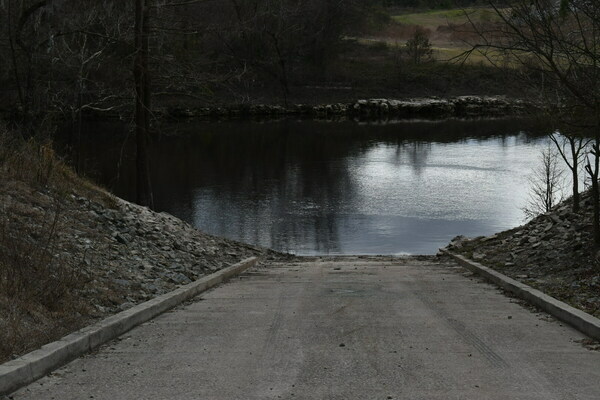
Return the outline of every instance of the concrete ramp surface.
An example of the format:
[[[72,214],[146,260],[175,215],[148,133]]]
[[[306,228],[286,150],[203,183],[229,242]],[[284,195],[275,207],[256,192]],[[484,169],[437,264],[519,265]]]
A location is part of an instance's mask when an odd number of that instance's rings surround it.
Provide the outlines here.
[[[543,314],[529,310],[451,262],[427,258],[349,258],[282,264],[252,270],[224,285],[204,294],[193,303],[181,307],[137,328],[94,354],[77,360],[47,377],[13,394],[14,399],[240,399],[444,399],[581,399],[600,400],[600,352],[590,350],[580,343],[585,336]]]

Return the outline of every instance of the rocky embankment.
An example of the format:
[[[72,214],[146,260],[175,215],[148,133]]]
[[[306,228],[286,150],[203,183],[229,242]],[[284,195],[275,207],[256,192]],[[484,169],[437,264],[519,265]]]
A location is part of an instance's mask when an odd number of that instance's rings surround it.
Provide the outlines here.
[[[115,197],[116,207],[112,209],[84,197],[73,197],[75,207],[70,214],[77,226],[90,229],[86,232],[82,229],[69,229],[63,232],[61,242],[68,243],[69,249],[63,253],[63,259],[71,258],[73,263],[78,255],[85,255],[83,266],[86,274],[95,281],[86,291],[92,295],[98,291],[95,286],[111,287],[118,296],[103,304],[93,304],[102,312],[114,312],[126,309],[140,302],[162,294],[249,257],[256,256],[270,260],[282,258],[283,254],[203,233],[177,218],[165,213],[157,213]]]
[[[572,199],[559,204],[552,212],[538,216],[523,226],[487,237],[480,237],[471,239],[461,236],[454,238],[446,250],[464,255],[480,263],[540,290],[573,306],[600,318],[600,255],[594,252],[592,226],[592,198],[586,194],[582,199],[580,212],[576,213],[572,212]]]
[[[28,351],[102,318],[126,309],[247,258],[256,255],[264,262],[277,259],[287,259],[291,256],[206,234],[168,214],[155,212],[117,198],[81,180],[79,188],[63,193],[53,188],[41,189],[16,181],[0,180],[0,297],[0,362]]]
[[[350,103],[342,103],[315,105],[298,104],[287,107],[261,104],[255,105],[249,104],[207,108],[189,108],[173,107],[162,111],[163,115],[169,118],[179,119],[186,118],[227,118],[262,117],[303,116],[313,118],[325,118],[346,117],[360,119],[417,118],[484,117],[491,117],[515,115],[522,115],[535,109],[535,105],[519,100],[496,96],[461,96],[452,98],[422,98],[401,100],[387,99],[365,99]]]

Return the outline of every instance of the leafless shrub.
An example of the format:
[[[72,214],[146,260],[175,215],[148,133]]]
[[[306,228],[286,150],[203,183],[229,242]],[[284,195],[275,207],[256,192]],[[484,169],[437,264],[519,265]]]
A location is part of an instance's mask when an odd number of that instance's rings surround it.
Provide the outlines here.
[[[429,31],[423,28],[417,27],[417,28],[411,38],[407,41],[405,46],[405,50],[410,61],[415,64],[419,64],[424,61],[430,60],[432,56],[433,52],[431,43],[429,39],[430,35]]]
[[[530,185],[530,190],[529,199],[527,203],[522,209],[527,218],[532,218],[540,214],[551,211],[553,207],[563,200],[563,196],[565,187],[565,181],[564,172],[561,168],[561,164],[558,152],[554,149],[549,147],[541,151],[539,164],[533,171],[529,178]]]
[[[50,143],[40,144],[33,139],[27,140],[6,129],[0,129],[0,360],[6,359],[13,354],[21,353],[53,339],[64,332],[61,327],[68,320],[72,319],[76,311],[82,309],[77,294],[86,285],[78,266],[66,263],[60,256],[60,239],[66,228],[65,194],[74,187],[70,171],[54,154]]]
[[[68,183],[68,170],[56,156],[49,142],[39,143],[34,139],[24,140],[13,132],[3,128],[0,132],[0,177],[3,185],[19,182],[33,188],[52,190],[52,207],[26,212],[42,214],[34,218],[19,218],[30,204],[20,204],[7,197],[0,205],[1,210],[0,217],[0,293],[12,298],[21,298],[36,301],[49,308],[55,307],[62,297],[77,284],[76,274],[60,264],[55,256],[57,240],[60,233],[63,209],[62,204]]]
[[[81,195],[92,197],[113,209],[116,205],[114,197],[107,192],[98,191],[98,186],[77,175],[53,150],[53,145],[50,140],[33,138],[25,139],[15,131],[0,125],[0,181],[18,181],[38,189],[49,190],[59,197],[76,192]]]
[[[11,206],[6,207],[0,220],[0,293],[8,298],[28,303],[37,303],[54,312],[63,305],[63,301],[76,289],[80,287],[81,281],[80,273],[72,268],[62,263],[57,255],[57,243],[60,232],[61,206],[57,202],[54,209],[46,211],[43,217],[44,223],[40,226],[26,226],[11,217]]]
[[[50,142],[41,142],[35,139],[26,140],[8,129],[0,127],[0,176],[5,179],[11,179],[29,183],[38,186],[47,186],[51,184],[51,180],[56,176],[54,174],[65,167],[55,155]]]

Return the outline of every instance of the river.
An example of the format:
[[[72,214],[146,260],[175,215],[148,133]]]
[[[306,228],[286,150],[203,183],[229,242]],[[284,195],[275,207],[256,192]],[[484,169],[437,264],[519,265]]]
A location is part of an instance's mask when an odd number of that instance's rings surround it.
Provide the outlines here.
[[[161,126],[161,137],[153,142],[151,151],[153,188],[157,210],[170,213],[209,233],[297,254],[433,254],[456,235],[478,236],[487,235],[522,224],[524,220],[522,209],[528,197],[528,178],[547,142],[527,121],[514,119],[427,121],[403,121],[380,123],[340,122],[286,119],[277,121],[186,122]],[[136,198],[132,139],[126,140],[128,127],[111,124],[93,124],[82,142],[84,171],[118,195],[130,200]]]

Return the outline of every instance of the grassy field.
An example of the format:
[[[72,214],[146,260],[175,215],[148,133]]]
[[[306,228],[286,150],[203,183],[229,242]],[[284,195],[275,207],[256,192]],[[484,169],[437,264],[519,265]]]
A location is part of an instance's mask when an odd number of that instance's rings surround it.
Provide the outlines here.
[[[458,8],[447,10],[427,10],[420,12],[411,12],[403,13],[395,12],[392,18],[393,23],[384,30],[370,38],[361,38],[362,44],[373,44],[377,42],[383,42],[392,47],[397,46],[403,46],[417,28],[421,28],[428,32],[433,51],[433,58],[438,61],[462,61],[461,55],[471,48],[471,44],[477,42],[477,36],[471,28],[471,23],[482,24],[490,24],[498,22],[500,18],[492,8]],[[466,62],[473,64],[491,65],[491,63],[485,55],[479,52],[472,52]]]
[[[475,34],[464,27],[454,30],[453,26],[466,21],[463,9],[454,10],[413,12],[390,11],[390,15],[395,15],[391,22],[371,27],[368,31],[345,36],[338,49],[338,56],[322,68],[293,77],[291,93],[283,98],[280,88],[273,86],[252,87],[251,94],[262,102],[317,104],[354,101],[358,98],[402,98],[436,96],[445,97],[465,95],[505,95],[513,97],[524,96],[523,89],[516,84],[512,71],[508,71],[504,68],[491,68],[489,60],[481,53],[473,52],[466,61],[459,57],[471,48],[466,42],[476,43]],[[406,50],[406,44],[419,26],[427,30],[432,44],[433,62],[429,60],[414,65]],[[469,9],[475,19],[486,21],[493,10],[489,9]],[[510,63],[499,60],[494,64],[501,67],[511,67]],[[230,94],[223,92],[224,98]]]
[[[432,41],[432,48],[433,52],[432,56],[434,60],[442,62],[454,62],[459,63],[464,62],[465,54],[470,48],[464,44],[453,45],[452,43],[437,43]],[[393,40],[387,40],[380,38],[353,38],[359,45],[376,47],[385,45],[391,51],[403,49],[405,45],[405,41]],[[479,51],[475,51],[468,55],[467,63],[475,64],[492,65],[492,63],[485,54]],[[496,63],[500,63],[497,58],[493,61]]]
[[[499,18],[494,10],[490,8],[466,8],[464,9],[438,10],[432,10],[416,13],[412,13],[392,16],[393,21],[406,25],[419,25],[434,30],[441,26],[452,24],[458,25],[468,23],[469,19],[474,22],[494,22],[499,20]]]

